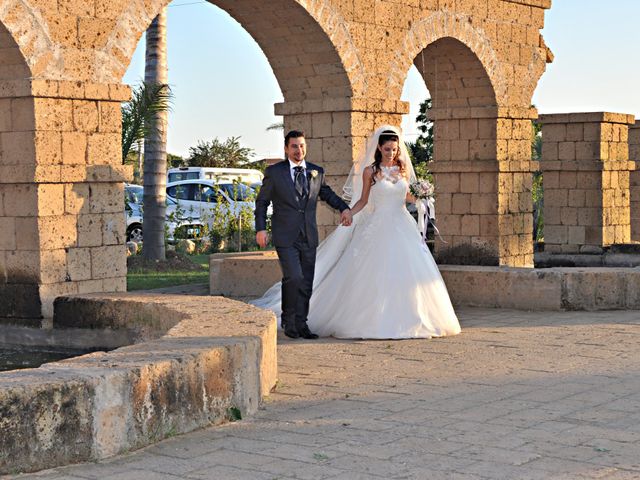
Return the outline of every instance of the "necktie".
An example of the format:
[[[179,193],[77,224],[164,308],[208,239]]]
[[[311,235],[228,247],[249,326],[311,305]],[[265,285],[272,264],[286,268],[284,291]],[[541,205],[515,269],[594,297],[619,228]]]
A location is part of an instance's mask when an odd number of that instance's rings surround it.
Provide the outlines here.
[[[306,197],[308,193],[308,188],[307,179],[302,166],[295,166],[294,169],[295,176],[294,177],[294,181],[295,189],[299,197],[302,198]]]

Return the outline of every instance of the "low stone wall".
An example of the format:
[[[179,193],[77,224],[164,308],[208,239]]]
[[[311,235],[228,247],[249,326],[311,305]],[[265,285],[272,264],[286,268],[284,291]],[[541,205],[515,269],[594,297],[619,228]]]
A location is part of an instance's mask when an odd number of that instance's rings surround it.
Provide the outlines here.
[[[233,253],[229,254],[215,254],[210,256],[210,294],[236,298],[251,297],[259,297],[276,282],[281,280],[282,275],[275,250],[262,252]]]
[[[440,265],[440,269],[454,306],[471,306],[528,310],[587,310],[640,309],[640,268],[551,268],[539,269],[499,267]],[[219,254],[211,257],[210,283],[211,294],[237,298],[258,297],[279,280],[281,275],[275,252],[258,253],[249,254]]]
[[[273,314],[230,299],[161,295],[98,294],[58,298],[55,304],[54,329],[92,328],[118,331],[135,343],[109,352],[99,352],[45,365],[39,368],[0,373],[0,473],[37,470],[77,462],[97,460],[145,446],[167,437],[253,413],[275,384],[277,371],[275,318]]]
[[[533,311],[540,310],[585,310],[640,309],[640,270],[625,268],[558,268],[538,269],[462,266],[445,265],[440,267],[444,279],[455,306],[474,306],[494,308],[508,308]]]
[[[602,254],[552,254],[545,252],[540,252],[535,254],[535,265],[539,268],[562,267],[584,267],[588,268],[597,267],[622,267],[627,268],[636,267],[640,267],[640,255],[636,253],[631,254],[603,252]]]

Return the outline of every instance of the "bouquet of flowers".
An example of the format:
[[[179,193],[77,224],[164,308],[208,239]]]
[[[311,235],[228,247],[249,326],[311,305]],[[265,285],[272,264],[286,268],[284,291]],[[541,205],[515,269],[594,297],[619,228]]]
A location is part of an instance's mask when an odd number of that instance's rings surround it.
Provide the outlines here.
[[[411,195],[418,199],[425,200],[433,198],[434,194],[434,185],[429,181],[425,179],[421,179],[411,184],[409,187]]]

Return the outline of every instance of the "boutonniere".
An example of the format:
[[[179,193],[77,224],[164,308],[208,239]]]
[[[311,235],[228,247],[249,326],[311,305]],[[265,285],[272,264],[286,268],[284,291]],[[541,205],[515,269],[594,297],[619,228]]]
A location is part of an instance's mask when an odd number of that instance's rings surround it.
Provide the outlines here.
[[[318,175],[319,174],[318,170],[311,170],[310,173],[311,177],[315,179]]]

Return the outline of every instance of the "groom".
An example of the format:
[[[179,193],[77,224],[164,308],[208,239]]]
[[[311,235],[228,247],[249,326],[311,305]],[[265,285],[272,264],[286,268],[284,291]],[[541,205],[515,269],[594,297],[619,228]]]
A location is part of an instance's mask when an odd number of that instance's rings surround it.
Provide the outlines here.
[[[287,159],[267,168],[256,202],[255,216],[256,240],[260,247],[265,248],[267,244],[266,220],[268,204],[273,202],[272,229],[273,243],[276,249],[283,275],[282,284],[282,325],[285,335],[291,338],[315,339],[319,336],[310,331],[307,325],[307,318],[312,291],[318,238],[316,219],[316,210],[318,197],[341,212],[341,224],[348,226],[352,221],[351,212],[347,204],[338,197],[325,183],[323,168],[305,161],[306,144],[303,132],[292,130],[285,136],[285,151]]]

